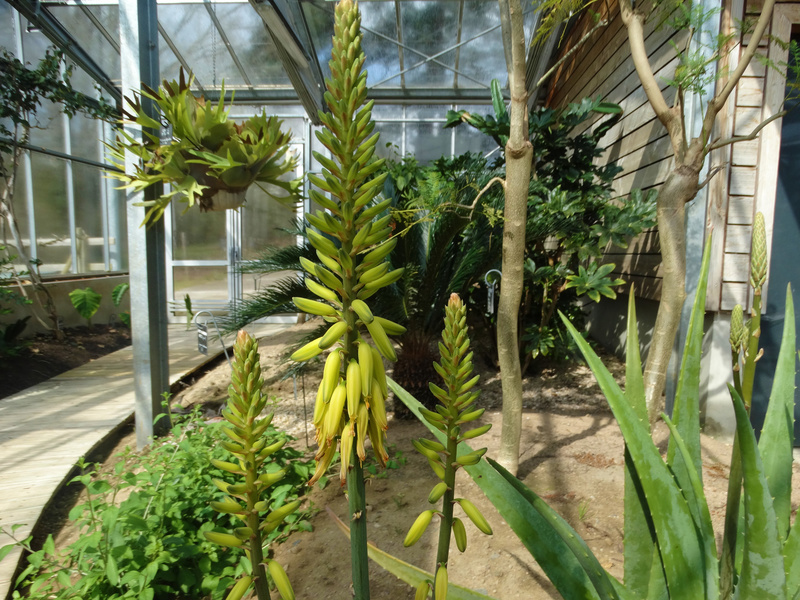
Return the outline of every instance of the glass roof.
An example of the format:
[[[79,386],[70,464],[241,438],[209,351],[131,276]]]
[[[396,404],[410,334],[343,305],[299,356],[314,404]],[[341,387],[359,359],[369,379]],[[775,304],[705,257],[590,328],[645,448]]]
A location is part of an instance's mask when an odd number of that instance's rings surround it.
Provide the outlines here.
[[[223,81],[227,90],[236,90],[238,99],[256,103],[298,98],[308,108],[308,103],[321,103],[323,79],[329,72],[334,3],[322,0],[158,0],[160,70],[162,78],[175,79],[181,67],[194,73],[197,90],[212,98],[219,95]],[[368,84],[372,97],[404,102],[489,101],[491,78],[498,77],[507,88],[505,59],[497,0],[361,0],[363,44],[367,59]],[[69,56],[96,78],[105,80],[105,90],[120,86],[120,61],[118,3],[104,0],[9,0],[30,22],[50,18],[72,39],[90,67]],[[530,43],[536,20],[535,9],[528,3],[525,15],[526,37]]]

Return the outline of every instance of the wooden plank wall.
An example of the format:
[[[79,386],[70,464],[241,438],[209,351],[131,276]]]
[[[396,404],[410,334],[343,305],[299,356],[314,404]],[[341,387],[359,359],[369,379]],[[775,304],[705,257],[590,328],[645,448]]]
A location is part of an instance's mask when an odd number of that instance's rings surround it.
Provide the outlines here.
[[[647,100],[632,63],[626,33],[616,0],[609,0],[596,9],[609,24],[595,33],[557,72],[552,79],[547,102],[549,106],[562,106],[585,97],[599,98],[622,105],[624,116],[604,137],[600,143],[606,147],[601,161],[616,161],[623,169],[613,181],[613,197],[625,197],[634,189],[646,190],[662,185],[672,164],[672,150],[665,129],[657,119]],[[657,232],[651,229],[633,240],[627,249],[612,247],[606,253],[606,261],[617,265],[616,274],[627,282],[635,284],[638,296],[659,300],[661,289],[660,265],[661,261]],[[674,100],[674,91],[666,83],[673,76],[677,61],[671,42],[678,44],[685,40],[685,32],[676,33],[668,27],[656,27],[660,19],[649,19],[645,33],[650,59],[668,103]],[[571,32],[566,48],[585,35],[595,22],[588,13]]]
[[[717,264],[717,297],[709,299],[717,302],[716,309],[729,312],[737,303],[748,308],[752,299],[749,284],[749,269],[752,225],[756,211],[764,213],[769,247],[771,243],[780,142],[781,124],[779,119],[764,128],[756,139],[737,143],[727,148],[724,156],[713,157],[716,165],[725,162],[729,167],[723,173],[722,181],[713,186],[709,215],[718,221],[714,224],[721,229],[721,247],[714,259]],[[766,119],[781,109],[784,95],[785,77],[779,65],[785,64],[787,52],[781,43],[762,41],[758,53],[767,56],[777,68],[768,68],[756,59],[750,63],[729,103],[730,122],[724,135],[747,136]],[[791,34],[791,23],[800,22],[800,4],[791,2],[778,2],[775,8],[769,32],[773,39],[788,42]],[[754,20],[760,13],[760,2],[746,1],[747,18]],[[743,36],[740,51],[749,43],[749,36]],[[731,12],[741,14],[744,10],[739,3]],[[719,216],[714,209],[718,206],[726,207]],[[732,58],[732,68],[739,56],[736,51]]]
[[[607,0],[592,6],[609,24],[597,32],[559,68],[551,81],[547,102],[549,106],[563,106],[587,96],[621,104],[625,117],[601,140],[606,150],[600,161],[616,161],[623,169],[613,183],[614,198],[623,197],[633,189],[658,188],[664,181],[672,163],[672,151],[665,131],[647,102],[632,63],[617,0]],[[755,211],[765,212],[769,244],[771,239],[774,192],[780,136],[780,122],[776,121],[765,128],[757,140],[741,142],[715,151],[711,157],[711,166],[722,168],[709,185],[708,224],[714,231],[707,309],[729,311],[737,303],[748,307],[750,239]],[[752,61],[723,112],[718,116],[718,138],[750,134],[757,125],[781,108],[784,80],[781,74],[757,61]],[[606,261],[617,265],[617,275],[636,286],[638,296],[658,300],[661,292],[660,259],[657,230],[650,230],[633,240],[627,249],[611,248],[606,252]],[[672,43],[680,45],[685,39],[685,32],[675,32],[668,27],[657,28],[662,19],[650,19],[645,32],[650,59],[668,103],[674,100],[674,91],[665,83],[674,73],[677,61]],[[778,1],[770,33],[788,42],[792,23],[800,23],[800,3]],[[761,3],[750,0],[725,0],[721,23],[723,31],[733,30],[742,19],[746,4],[748,18],[757,18]],[[592,15],[586,13],[572,31],[564,47],[569,49],[589,31],[596,21]],[[778,44],[763,41],[760,52],[778,65],[786,60],[786,50]],[[750,41],[746,35],[743,40],[734,40],[735,46],[720,66],[722,72],[736,67],[741,50]]]

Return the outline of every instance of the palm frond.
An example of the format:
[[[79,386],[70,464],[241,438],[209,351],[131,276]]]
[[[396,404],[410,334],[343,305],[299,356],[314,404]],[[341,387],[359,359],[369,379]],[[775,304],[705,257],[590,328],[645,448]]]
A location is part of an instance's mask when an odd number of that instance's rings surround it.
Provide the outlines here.
[[[229,306],[229,314],[220,321],[225,332],[233,332],[259,319],[275,315],[296,313],[297,310],[291,299],[296,296],[315,298],[306,288],[298,276],[289,276],[275,282],[272,286]]]
[[[300,257],[304,257],[312,260],[316,260],[316,256],[312,247],[308,243],[301,246],[271,247],[266,249],[254,260],[243,262],[238,266],[241,273],[274,273],[284,271],[302,271],[302,267],[300,263]]]

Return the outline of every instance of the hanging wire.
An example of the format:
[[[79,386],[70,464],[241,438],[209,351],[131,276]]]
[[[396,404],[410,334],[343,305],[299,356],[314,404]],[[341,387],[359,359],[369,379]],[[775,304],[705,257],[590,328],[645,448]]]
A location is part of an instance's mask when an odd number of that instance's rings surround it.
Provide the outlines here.
[[[217,86],[217,68],[216,64],[217,54],[217,42],[216,27],[212,21],[212,77],[213,87],[216,88]],[[211,8],[216,18],[216,6],[212,1]]]

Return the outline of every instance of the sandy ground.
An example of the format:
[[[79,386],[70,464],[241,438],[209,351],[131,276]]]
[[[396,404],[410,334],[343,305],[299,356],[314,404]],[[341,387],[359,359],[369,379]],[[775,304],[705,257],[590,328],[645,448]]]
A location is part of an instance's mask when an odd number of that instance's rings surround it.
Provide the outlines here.
[[[623,486],[623,442],[617,426],[587,366],[566,363],[525,379],[525,406],[519,477],[561,513],[588,543],[604,567],[616,576],[622,578]],[[438,527],[436,520],[415,547],[403,548],[402,540],[418,514],[430,507],[426,496],[437,481],[424,458],[415,451],[410,440],[427,435],[421,423],[390,419],[389,437],[390,453],[403,466],[384,471],[367,481],[369,539],[383,550],[429,571],[434,568]],[[531,556],[465,472],[460,472],[457,495],[473,500],[495,529],[492,536],[484,535],[468,522],[468,547],[462,555],[453,546],[449,565],[450,581],[484,592],[500,600],[523,598],[532,600],[560,598]],[[347,499],[335,476],[327,487],[310,490],[309,500],[318,511],[312,520],[313,533],[296,533],[274,551],[275,556],[286,568],[298,598],[346,600],[353,596],[350,586],[349,543],[323,509],[327,507],[347,522]],[[307,324],[261,341],[261,361],[271,392],[277,399],[274,424],[297,437],[296,446],[306,450],[306,415],[313,410],[313,401],[321,372],[321,363],[303,378],[278,380],[284,346],[311,325]],[[726,497],[730,444],[703,436],[705,490],[716,531],[720,533]],[[212,413],[225,399],[230,367],[224,362],[177,395],[175,400],[184,406],[200,403],[209,405]],[[501,394],[499,376],[488,368],[482,375],[478,405],[488,408],[482,421],[494,423],[491,431],[480,439],[492,456],[499,447]],[[414,599],[411,588],[373,563],[371,567],[371,591],[373,599]],[[620,381],[625,367],[608,355],[605,362]],[[666,428],[662,423],[655,434],[666,450]],[[795,476],[794,509],[800,497],[800,477]],[[313,444],[313,431],[307,431]]]

